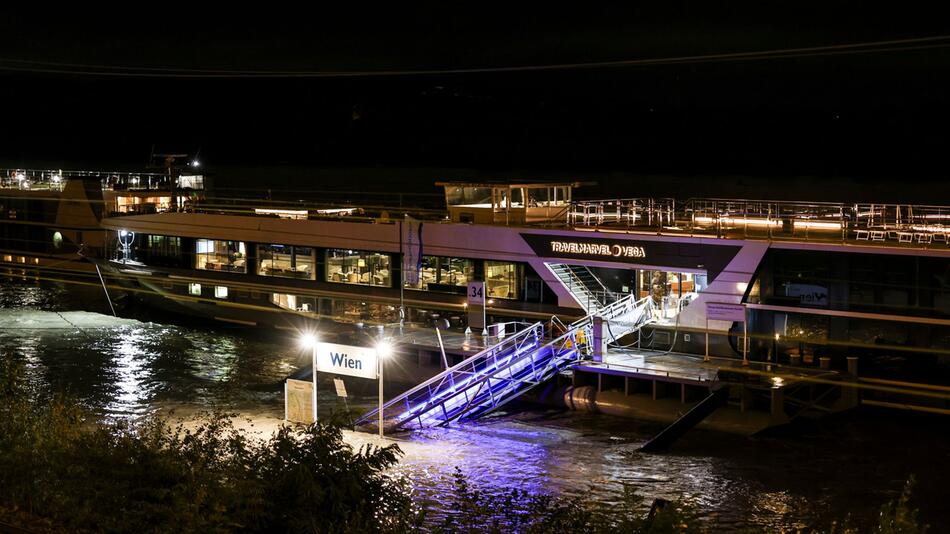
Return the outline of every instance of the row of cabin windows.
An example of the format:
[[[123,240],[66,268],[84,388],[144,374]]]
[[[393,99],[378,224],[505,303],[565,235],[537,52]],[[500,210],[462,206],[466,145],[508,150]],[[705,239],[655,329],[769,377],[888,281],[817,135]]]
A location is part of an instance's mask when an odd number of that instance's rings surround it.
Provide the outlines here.
[[[387,287],[394,286],[393,259],[391,254],[347,249],[326,249],[325,254],[325,271],[322,278],[327,282]],[[422,256],[417,272],[406,272],[405,288],[431,291],[462,294],[470,281],[478,280],[477,266],[481,261],[464,258],[433,256]],[[252,261],[250,272],[263,276],[316,280],[318,273],[315,248],[281,244],[260,244],[255,247],[257,261]],[[226,240],[196,239],[194,247],[194,268],[202,270],[242,273],[248,273],[248,248],[245,242]],[[523,266],[516,263],[484,260],[483,270],[487,297],[515,299],[521,294],[524,271]],[[149,263],[179,264],[182,257],[181,237],[148,235],[144,241],[144,250],[138,249]]]

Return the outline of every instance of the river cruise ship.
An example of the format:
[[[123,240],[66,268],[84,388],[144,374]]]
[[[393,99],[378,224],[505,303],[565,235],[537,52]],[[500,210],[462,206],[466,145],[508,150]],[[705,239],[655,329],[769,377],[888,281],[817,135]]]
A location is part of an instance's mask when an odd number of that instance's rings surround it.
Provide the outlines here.
[[[739,357],[745,350],[755,358],[845,356],[857,351],[895,354],[920,353],[923,359],[944,360],[950,340],[950,207],[889,204],[857,204],[720,199],[637,198],[581,201],[573,198],[580,183],[443,183],[446,208],[439,210],[311,204],[265,205],[251,201],[193,202],[184,210],[150,214],[116,214],[101,220],[106,233],[103,254],[111,274],[149,300],[178,310],[239,324],[297,327],[300,322],[327,321],[372,325],[400,323],[443,324],[462,329],[506,322],[580,318],[627,296],[652,300],[650,329],[638,333],[637,343],[656,349]],[[707,317],[708,303],[742,304],[745,323]],[[484,283],[485,309],[473,311],[467,292],[473,282]],[[743,346],[743,331],[751,340]]]

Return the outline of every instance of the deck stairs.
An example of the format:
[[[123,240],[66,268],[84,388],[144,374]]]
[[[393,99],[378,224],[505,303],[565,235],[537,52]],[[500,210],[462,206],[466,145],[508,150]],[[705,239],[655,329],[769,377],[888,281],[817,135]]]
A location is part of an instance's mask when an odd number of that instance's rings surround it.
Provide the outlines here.
[[[547,332],[544,323],[537,322],[485,349],[391,400],[383,406],[383,425],[389,431],[441,426],[457,421],[473,420],[505,405],[533,387],[546,381],[571,364],[589,356],[592,352],[594,313],[573,323]],[[636,302],[630,295],[600,309],[597,313],[612,328],[605,328],[604,337],[609,342],[639,329],[650,321],[648,298]],[[378,425],[378,409],[367,413],[356,422],[357,426]]]
[[[597,275],[585,266],[554,263],[547,263],[546,265],[571,293],[574,298],[589,314],[593,314],[612,303],[618,300],[624,295],[609,291]]]

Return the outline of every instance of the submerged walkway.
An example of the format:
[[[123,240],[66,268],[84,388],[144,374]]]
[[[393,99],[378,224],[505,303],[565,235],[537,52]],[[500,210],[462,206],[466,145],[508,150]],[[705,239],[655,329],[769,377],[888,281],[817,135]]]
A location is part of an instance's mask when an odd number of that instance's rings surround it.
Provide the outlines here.
[[[574,365],[575,369],[599,373],[627,376],[658,377],[667,378],[671,381],[680,381],[692,383],[714,382],[721,379],[719,371],[727,370],[740,375],[747,375],[749,381],[761,381],[781,379],[786,382],[790,380],[839,376],[838,372],[815,367],[793,366],[757,361],[750,361],[745,366],[739,358],[712,357],[707,363],[701,356],[684,353],[635,349],[613,349],[604,355],[602,362],[584,361]]]
[[[503,339],[496,336],[484,336],[474,333],[467,335],[462,330],[456,329],[440,330],[443,345],[448,352],[467,354],[474,354],[492,345],[496,344]],[[439,351],[439,342],[435,327],[424,327],[406,324],[401,330],[398,326],[393,329],[392,343],[407,345],[412,345],[417,348]]]

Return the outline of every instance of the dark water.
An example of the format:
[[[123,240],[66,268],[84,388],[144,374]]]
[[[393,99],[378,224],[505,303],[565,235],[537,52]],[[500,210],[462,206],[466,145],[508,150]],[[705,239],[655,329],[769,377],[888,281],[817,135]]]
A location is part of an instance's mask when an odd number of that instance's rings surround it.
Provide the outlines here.
[[[418,432],[398,438],[406,456],[398,469],[410,477],[421,498],[439,503],[456,465],[488,489],[516,487],[571,496],[583,495],[613,503],[628,483],[648,500],[657,497],[691,500],[722,531],[743,528],[772,531],[824,525],[851,512],[861,522],[872,521],[880,505],[896,496],[909,474],[918,476],[917,505],[937,533],[950,523],[950,512],[944,504],[950,449],[945,419],[866,411],[795,428],[780,435],[749,438],[699,431],[690,432],[670,453],[659,455],[638,453],[637,448],[658,428],[606,416],[530,410],[499,417],[478,424]],[[94,312],[104,311],[96,293],[72,287],[42,287],[16,282],[0,282],[0,352],[25,363],[29,380],[42,391],[67,391],[91,409],[108,417],[132,417],[156,411],[186,413],[214,407],[237,411],[252,420],[273,424],[282,416],[282,379],[308,363],[292,340],[243,329],[178,324],[149,310],[132,307],[127,312],[138,319],[118,319]],[[329,382],[321,385],[321,413],[339,406]],[[358,406],[372,406],[375,397],[350,399]],[[353,444],[368,440],[368,435],[348,434]],[[146,316],[162,322],[144,322]]]

